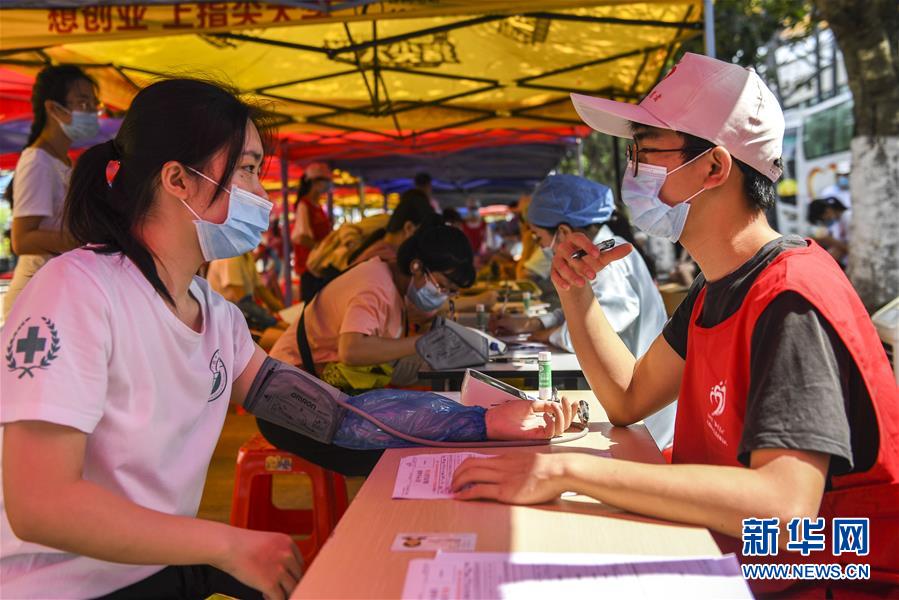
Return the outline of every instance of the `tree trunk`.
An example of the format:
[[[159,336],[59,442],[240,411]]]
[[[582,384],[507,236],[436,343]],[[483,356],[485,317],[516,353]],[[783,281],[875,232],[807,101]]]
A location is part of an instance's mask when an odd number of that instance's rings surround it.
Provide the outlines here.
[[[827,20],[842,51],[854,104],[855,129],[851,146],[852,168],[850,183],[853,210],[850,230],[849,277],[868,309],[872,311],[899,295],[899,12],[896,8],[896,0],[814,0],[821,17]]]

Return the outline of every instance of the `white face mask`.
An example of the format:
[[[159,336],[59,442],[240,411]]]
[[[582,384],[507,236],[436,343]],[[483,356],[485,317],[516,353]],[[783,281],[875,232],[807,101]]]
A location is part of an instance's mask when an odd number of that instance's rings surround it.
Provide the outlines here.
[[[673,206],[666,205],[658,195],[668,176],[678,171],[712,150],[711,148],[669,172],[665,167],[640,162],[638,176],[633,176],[633,165],[629,162],[622,184],[621,192],[622,200],[629,210],[632,223],[641,230],[651,235],[667,238],[672,242],[677,242],[682,234],[690,207],[690,201],[706,189],[701,189],[683,201]]]
[[[269,217],[273,204],[260,196],[232,185],[229,198],[229,207],[227,219],[221,224],[212,223],[201,218],[185,201],[181,201],[196,218],[195,223],[202,252],[206,261],[228,258],[239,256],[256,248],[261,240],[262,233],[268,229]],[[188,166],[190,170],[214,184],[219,184],[204,174]]]

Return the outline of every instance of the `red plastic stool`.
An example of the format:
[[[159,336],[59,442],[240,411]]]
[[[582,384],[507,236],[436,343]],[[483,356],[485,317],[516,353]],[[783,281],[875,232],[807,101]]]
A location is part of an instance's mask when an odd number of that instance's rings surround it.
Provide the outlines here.
[[[306,535],[310,536],[296,542],[308,566],[316,555],[347,508],[348,503],[345,479],[340,475],[313,464],[293,454],[279,450],[269,444],[262,435],[257,434],[241,446],[238,453],[230,523],[234,526],[258,530],[283,532],[292,535]],[[306,474],[312,483],[313,509],[282,509],[275,507],[271,499],[274,474]]]

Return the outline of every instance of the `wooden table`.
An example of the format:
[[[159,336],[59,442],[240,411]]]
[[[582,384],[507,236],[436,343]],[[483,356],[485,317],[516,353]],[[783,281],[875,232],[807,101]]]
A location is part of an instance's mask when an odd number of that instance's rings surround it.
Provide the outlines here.
[[[483,501],[465,502],[450,500],[395,500],[391,498],[399,463],[402,457],[431,452],[448,452],[444,449],[419,447],[386,451],[290,598],[400,598],[410,559],[434,557],[432,552],[392,552],[390,548],[396,535],[405,532],[473,532],[477,534],[476,551],[520,551],[695,556],[720,556],[720,552],[706,528],[666,522],[623,512],[583,496],[560,499],[551,504],[532,506],[513,506]],[[475,449],[482,453],[596,451],[609,449],[614,458],[661,464],[663,460],[651,437],[642,425],[616,429],[606,422],[605,414],[590,392],[572,392],[565,395],[590,400],[592,421],[589,434],[585,438],[566,444],[549,446]]]
[[[538,366],[535,352],[517,353],[511,352],[483,365],[470,367],[501,380],[514,379],[524,379],[524,384],[519,383],[518,387],[532,389],[537,388]],[[554,386],[561,390],[571,390],[584,389],[588,387],[577,358],[575,354],[562,351],[554,350],[552,354],[552,373]],[[462,368],[436,371],[425,365],[419,371],[419,379],[430,380],[432,390],[443,392],[460,390],[467,368]]]

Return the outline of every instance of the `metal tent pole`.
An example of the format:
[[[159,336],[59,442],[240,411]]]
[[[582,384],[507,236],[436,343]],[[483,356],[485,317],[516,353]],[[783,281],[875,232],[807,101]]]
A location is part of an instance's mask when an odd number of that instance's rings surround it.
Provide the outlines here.
[[[283,142],[280,147],[280,160],[282,195],[282,204],[281,227],[283,250],[282,273],[284,284],[284,297],[286,306],[292,306],[292,286],[291,267],[290,263],[291,259],[291,248],[289,226],[289,196],[287,142]]]
[[[704,0],[704,9],[703,13],[704,21],[704,30],[705,52],[708,57],[716,58],[715,43],[714,7],[712,0]]]
[[[617,202],[621,202],[621,191],[622,171],[620,157],[620,142],[618,136],[612,136],[612,146],[613,166],[615,175],[615,179],[613,187],[615,198]]]
[[[584,177],[584,168],[583,145],[583,138],[578,137],[577,140],[577,160],[578,174],[580,177]]]

